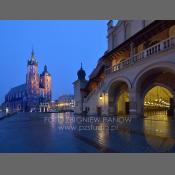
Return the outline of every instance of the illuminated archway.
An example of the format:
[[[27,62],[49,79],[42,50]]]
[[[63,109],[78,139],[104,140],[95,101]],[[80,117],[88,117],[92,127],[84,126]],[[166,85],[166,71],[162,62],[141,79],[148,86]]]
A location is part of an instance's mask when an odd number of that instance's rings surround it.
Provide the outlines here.
[[[108,94],[109,99],[108,101],[109,109],[109,115],[127,115],[129,114],[129,88],[127,83],[123,81],[114,81],[111,85],[109,89]]]
[[[144,97],[144,116],[149,117],[157,117],[162,119],[166,119],[167,116],[173,116],[173,104],[174,98],[173,100],[173,95],[169,89],[165,87],[158,85],[156,85],[147,90]]]
[[[129,94],[127,90],[125,90],[121,91],[121,92],[116,100],[118,101],[116,103],[117,107],[117,113],[120,115],[125,115],[129,114]]]
[[[169,91],[169,97],[172,97],[171,102],[172,105],[174,101],[175,103],[174,95],[175,97],[175,78],[174,80],[175,74],[173,67],[172,69],[172,64],[166,64],[162,65],[163,63],[159,65],[154,65],[150,67],[148,67],[139,73],[136,79],[135,80],[134,85],[136,93],[136,110],[138,115],[143,116],[144,116],[144,105],[145,107],[144,100],[147,93],[147,92],[156,86],[160,86],[162,87],[161,89],[165,88],[166,90],[165,89],[166,92]],[[171,110],[172,110],[171,114],[168,115],[172,115],[174,118],[174,105],[171,106],[173,106]]]

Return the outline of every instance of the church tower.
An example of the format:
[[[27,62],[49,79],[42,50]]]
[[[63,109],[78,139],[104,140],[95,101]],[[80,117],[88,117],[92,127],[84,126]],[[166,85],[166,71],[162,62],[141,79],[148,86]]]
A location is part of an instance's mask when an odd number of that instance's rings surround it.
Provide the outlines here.
[[[40,93],[39,88],[39,82],[38,67],[38,63],[35,57],[34,51],[32,49],[31,57],[28,61],[27,66],[27,70],[26,81],[28,97],[28,106],[29,110],[32,110],[32,108],[36,107],[38,103],[39,93]]]
[[[83,113],[83,105],[84,93],[82,91],[83,87],[84,89],[87,84],[86,75],[86,74],[82,67],[82,63],[81,62],[81,66],[80,70],[77,73],[78,79],[73,83],[74,87],[74,91],[75,105],[75,112],[76,114],[80,114]]]
[[[44,69],[44,70],[40,76],[40,85],[41,95],[45,102],[50,102],[51,100],[51,94],[52,96],[51,91],[52,79],[51,74],[48,72],[47,67],[45,64]]]

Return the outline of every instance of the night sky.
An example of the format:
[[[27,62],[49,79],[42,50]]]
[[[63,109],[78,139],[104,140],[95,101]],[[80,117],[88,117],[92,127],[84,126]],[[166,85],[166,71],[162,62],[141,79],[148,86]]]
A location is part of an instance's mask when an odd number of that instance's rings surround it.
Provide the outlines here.
[[[83,62],[83,67],[87,74],[87,78],[95,66],[99,58],[103,55],[107,48],[107,20],[75,20],[67,21],[69,20],[45,21],[47,20],[39,21],[35,20],[15,21],[6,20],[8,21],[0,21],[0,70],[1,79],[0,92],[0,103],[4,101],[4,97],[12,87],[25,83],[25,80],[27,68],[27,61],[30,57],[31,51],[33,46],[36,57],[39,63],[39,74],[43,70],[45,63],[48,67],[48,71],[52,74],[53,81],[52,90],[54,99],[58,98],[58,96],[65,94],[73,94],[73,87],[72,83],[77,79],[77,72],[80,67],[80,63]]]

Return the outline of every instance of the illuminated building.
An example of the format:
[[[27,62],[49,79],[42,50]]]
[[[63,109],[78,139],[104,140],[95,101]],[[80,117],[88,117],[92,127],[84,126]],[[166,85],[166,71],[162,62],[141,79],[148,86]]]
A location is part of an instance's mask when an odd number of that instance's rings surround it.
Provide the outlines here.
[[[42,74],[40,74],[40,104],[39,109],[40,107],[40,112],[46,112],[48,111],[50,107],[51,97],[51,86],[52,78],[50,74],[47,69],[47,67],[45,64],[44,68],[44,72],[43,70]]]
[[[114,115],[147,116],[158,115],[175,116],[175,110],[174,106],[175,100],[175,52],[175,20],[119,20],[115,26],[112,20],[107,23],[108,29],[107,33],[108,47],[104,54],[98,61],[97,65],[90,75],[88,80],[78,78],[74,83],[75,103],[76,104],[75,113],[79,114],[83,112],[83,111],[90,115]]]
[[[58,100],[55,101],[54,104],[53,108],[57,110],[58,111],[74,111],[75,106],[75,102],[74,97],[73,95],[63,95],[59,97]]]
[[[41,103],[49,103],[51,100],[51,76],[48,72],[47,70],[47,66],[44,67],[44,69],[43,73],[39,76],[38,71],[38,63],[35,57],[33,50],[32,49],[31,58],[28,60],[27,65],[26,83],[18,86],[11,89],[5,97],[5,101],[3,104],[4,108],[9,108],[7,109],[11,112],[24,111],[38,111]]]

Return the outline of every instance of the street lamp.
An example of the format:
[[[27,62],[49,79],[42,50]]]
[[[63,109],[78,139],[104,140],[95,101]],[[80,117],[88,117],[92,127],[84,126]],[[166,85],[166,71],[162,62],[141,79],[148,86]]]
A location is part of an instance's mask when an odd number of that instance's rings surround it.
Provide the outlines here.
[[[9,109],[6,107],[5,111],[7,115],[9,113]]]
[[[102,100],[102,94],[100,94],[100,100]]]

